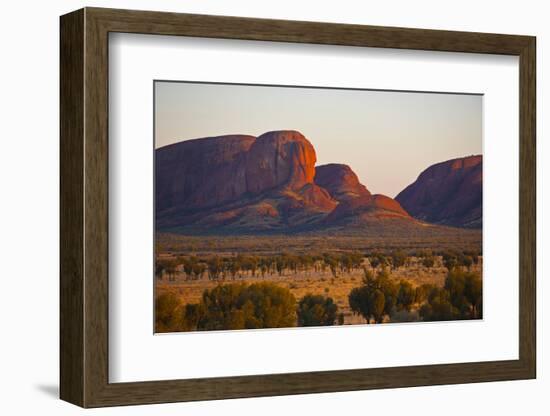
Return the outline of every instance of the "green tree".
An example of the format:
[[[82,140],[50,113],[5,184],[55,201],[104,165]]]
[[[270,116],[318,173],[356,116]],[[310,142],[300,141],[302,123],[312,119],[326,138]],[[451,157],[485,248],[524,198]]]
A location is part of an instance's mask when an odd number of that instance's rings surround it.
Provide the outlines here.
[[[421,306],[419,313],[423,320],[428,321],[475,319],[482,317],[482,283],[479,274],[471,272],[465,272],[457,268],[453,268],[448,273],[443,288],[432,287],[427,289],[428,292],[425,303]]]
[[[397,303],[399,290],[399,286],[392,281],[388,272],[384,269],[379,272],[376,276],[370,270],[365,268],[364,271],[363,285],[351,290],[348,296],[350,307],[354,313],[361,315],[366,319],[368,324],[373,320],[377,323],[382,322],[385,315],[391,315]]]
[[[432,291],[436,287],[432,284],[425,284],[418,286],[415,290],[415,300],[414,302],[418,304],[423,304],[428,298],[428,296]]]
[[[203,325],[202,321],[205,317],[205,309],[203,303],[197,304],[187,304],[184,309],[183,316],[182,331],[190,331],[195,329]]]
[[[372,315],[371,300],[371,292],[369,288],[365,285],[360,287],[353,288],[348,295],[348,299],[351,310],[355,313],[364,317],[369,324]]]
[[[383,268],[378,274],[375,280],[375,288],[380,289],[384,295],[385,303],[384,308],[384,312],[389,315],[392,313],[397,304],[397,298],[399,290],[399,285],[394,282],[391,278],[390,274],[387,269]]]
[[[479,275],[475,273],[469,273],[465,275],[465,279],[464,294],[471,306],[471,317],[475,319],[482,318],[482,283],[481,279]]]
[[[297,308],[298,326],[327,326],[334,325],[335,319],[336,321],[338,307],[334,302],[332,298],[328,297],[326,298],[320,295],[306,294],[300,301]]]
[[[191,330],[218,330],[291,327],[296,326],[296,300],[288,289],[271,283],[264,282],[248,285],[243,283],[221,284],[210,290],[205,290],[200,303],[192,306],[187,304],[184,317],[185,327]]]
[[[386,303],[386,298],[383,292],[379,289],[375,289],[370,295],[369,303],[370,301],[371,314],[374,319],[376,323],[381,323],[384,315]]]
[[[440,288],[434,288],[429,295],[427,303],[422,305],[419,311],[421,318],[425,321],[439,321],[454,320],[459,318],[460,312],[451,304],[448,290]]]

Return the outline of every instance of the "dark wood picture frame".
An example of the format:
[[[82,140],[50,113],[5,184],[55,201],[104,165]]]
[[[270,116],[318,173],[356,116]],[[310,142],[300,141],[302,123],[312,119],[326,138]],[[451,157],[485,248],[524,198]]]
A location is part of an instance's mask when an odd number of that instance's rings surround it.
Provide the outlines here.
[[[536,92],[535,85],[536,41],[534,37],[524,36],[306,22],[92,8],[85,8],[63,16],[60,20],[60,93],[61,187],[60,296],[60,395],[62,399],[83,407],[92,407],[342,391],[536,378],[536,274],[536,169],[535,128]],[[115,32],[355,46],[510,55],[518,56],[520,68],[519,93],[520,214],[519,291],[519,359],[515,360],[281,374],[127,383],[108,383],[108,71],[108,34]]]

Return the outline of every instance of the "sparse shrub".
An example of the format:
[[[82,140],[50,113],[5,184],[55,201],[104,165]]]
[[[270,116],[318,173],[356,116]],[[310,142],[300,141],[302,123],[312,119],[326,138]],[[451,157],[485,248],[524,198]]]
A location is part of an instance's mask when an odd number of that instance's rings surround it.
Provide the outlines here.
[[[435,262],[435,258],[432,256],[425,256],[427,257],[423,257],[421,260],[422,265],[427,268],[431,268],[434,266]]]
[[[407,254],[401,250],[397,250],[397,251],[392,252],[391,257],[392,264],[392,268],[397,269],[404,266],[406,264],[407,258]]]
[[[368,259],[371,266],[371,267],[375,269],[381,266],[381,267],[385,267],[389,266],[390,262],[388,258],[384,255],[380,253],[374,252],[368,257]]]
[[[458,257],[456,253],[447,251],[442,254],[443,265],[450,271],[457,267],[459,263],[458,262]]]
[[[333,276],[336,277],[338,276],[338,262],[334,256],[328,254],[324,254],[324,261],[330,269]]]
[[[372,256],[370,257],[369,258],[369,262],[372,268],[376,269],[381,263],[378,257]]]

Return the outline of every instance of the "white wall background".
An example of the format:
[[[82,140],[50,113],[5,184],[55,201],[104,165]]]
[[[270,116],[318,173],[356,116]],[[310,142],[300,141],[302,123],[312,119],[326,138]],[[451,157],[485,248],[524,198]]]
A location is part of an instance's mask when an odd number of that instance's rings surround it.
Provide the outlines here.
[[[82,1],[54,0],[47,2],[20,1],[4,3],[0,18],[2,60],[0,66],[0,120],[2,148],[0,152],[0,188],[3,194],[0,209],[0,251],[1,255],[0,318],[2,333],[0,348],[0,410],[2,414],[47,414],[64,415],[79,414],[83,410],[58,400],[58,176],[59,172],[58,121],[59,54],[58,16],[83,6],[96,6],[303,20],[537,35],[538,45],[538,215],[538,304],[539,356],[537,380],[330,394],[325,394],[91,410],[87,414],[120,415],[201,415],[222,414],[257,415],[304,414],[333,415],[346,413],[427,415],[546,414],[550,408],[550,363],[544,351],[548,338],[548,327],[543,331],[549,311],[542,302],[550,297],[550,286],[544,282],[549,260],[544,258],[544,242],[550,238],[549,223],[542,218],[542,212],[549,207],[548,190],[542,193],[550,171],[542,166],[550,161],[550,147],[544,126],[545,104],[550,98],[545,72],[550,70],[545,64],[550,52],[550,30],[546,2],[538,1],[411,1],[406,0],[369,2],[345,0],[333,1],[268,0],[260,2],[251,0],[233,0],[224,2],[213,0],[160,0]]]

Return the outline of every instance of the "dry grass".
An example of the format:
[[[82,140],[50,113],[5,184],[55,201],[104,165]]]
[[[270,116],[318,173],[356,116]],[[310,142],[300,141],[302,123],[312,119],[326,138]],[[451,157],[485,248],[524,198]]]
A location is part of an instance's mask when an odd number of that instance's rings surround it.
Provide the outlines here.
[[[349,293],[353,288],[361,286],[364,273],[360,268],[348,273],[339,273],[336,278],[329,272],[302,271],[295,273],[287,271],[281,276],[276,274],[263,277],[253,277],[249,274],[242,274],[234,280],[226,279],[219,282],[210,280],[205,276],[199,280],[186,280],[184,273],[176,273],[174,281],[169,281],[166,277],[162,280],[156,279],[156,296],[168,292],[172,292],[178,296],[183,304],[199,302],[205,289],[211,289],[220,283],[243,282],[247,283],[262,282],[271,282],[289,289],[298,301],[307,294],[322,295],[332,297],[338,306],[340,312],[344,313],[345,324],[356,324],[365,322],[360,316],[353,315],[349,307],[348,297]],[[391,271],[391,277],[397,281],[404,280],[410,281],[415,287],[427,283],[442,286],[448,271],[443,267],[441,258],[437,257],[434,267],[428,268],[422,266],[417,258],[409,257],[407,266]],[[481,260],[480,264],[472,266],[472,270],[481,273]]]

